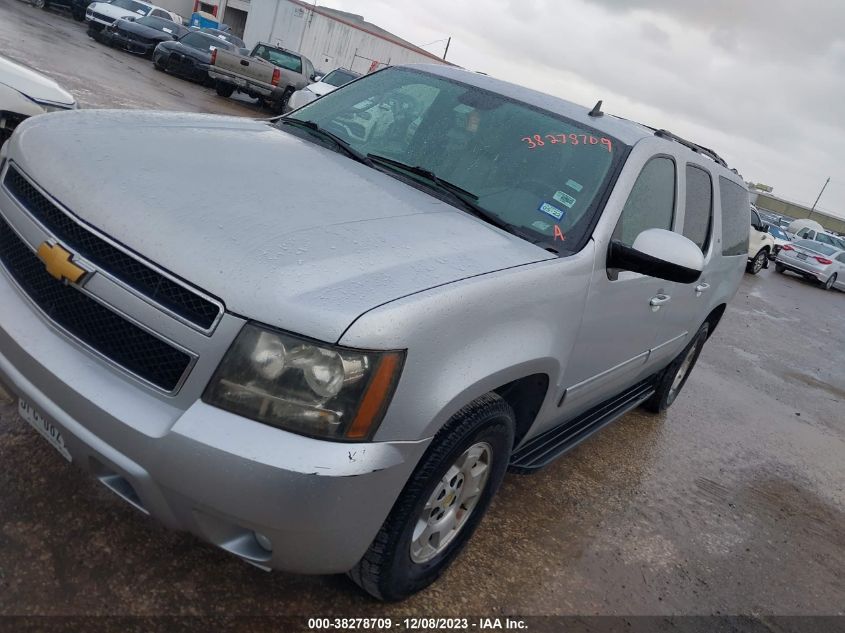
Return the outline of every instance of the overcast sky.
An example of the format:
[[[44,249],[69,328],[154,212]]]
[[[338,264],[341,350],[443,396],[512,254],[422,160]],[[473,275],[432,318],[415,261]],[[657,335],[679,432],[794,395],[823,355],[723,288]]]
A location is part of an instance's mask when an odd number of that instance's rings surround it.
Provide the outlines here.
[[[817,208],[845,217],[845,1],[837,0],[419,0],[410,3],[393,0],[320,0],[318,4],[353,12],[419,46],[452,35],[448,58],[451,62],[591,106],[601,97],[608,112],[667,129],[717,151],[748,180],[772,185],[776,195],[811,206],[827,176],[832,178]],[[445,41],[424,47],[435,54],[442,54]]]

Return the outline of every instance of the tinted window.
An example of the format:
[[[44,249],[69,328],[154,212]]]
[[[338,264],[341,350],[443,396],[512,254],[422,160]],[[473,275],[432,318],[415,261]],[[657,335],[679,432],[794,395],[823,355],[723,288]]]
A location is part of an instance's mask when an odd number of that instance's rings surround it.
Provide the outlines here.
[[[650,160],[643,168],[629,196],[613,234],[613,238],[627,245],[632,245],[637,236],[644,230],[652,228],[671,229],[675,200],[675,162],[668,158],[658,157]]]
[[[337,87],[341,86],[360,76],[351,72],[337,69],[332,71],[322,78],[321,82]]]
[[[254,56],[261,58],[279,67],[290,70],[296,73],[302,73],[302,60],[300,56],[277,49],[271,48],[260,44],[255,50]]]
[[[712,220],[712,181],[708,172],[703,169],[687,164],[686,171],[686,199],[683,229],[683,235],[698,245],[705,252],[709,244],[709,237]]]
[[[720,176],[719,180],[721,211],[722,209],[722,254],[727,256],[740,255],[747,255],[749,235],[749,226],[748,217],[749,201],[747,189],[725,178]]]
[[[223,40],[210,36],[195,32],[187,34],[179,41],[185,45],[200,50],[209,51],[213,48],[219,48],[223,50],[232,50],[232,45]]]
[[[301,108],[287,119],[313,121],[349,142],[357,151],[420,167],[465,190],[483,210],[517,228],[528,240],[551,242],[561,251],[577,250],[598,210],[598,202],[626,148],[612,137],[567,118],[473,86],[409,68],[393,67],[364,77]],[[378,166],[404,180],[417,181],[423,192],[431,190],[429,178],[398,167],[388,168],[382,163]],[[280,129],[314,138],[306,132],[299,132],[281,120]]]
[[[187,32],[187,29],[170,20],[156,17],[145,17],[134,21],[138,24],[149,27],[168,34],[178,36]]]
[[[146,15],[150,10],[149,6],[133,0],[113,0],[112,5],[116,7],[131,11],[140,15]]]
[[[785,232],[778,227],[773,225],[768,225],[768,232],[776,238],[783,240],[787,240],[789,239]]]
[[[830,245],[834,245],[834,243],[832,239],[826,235],[821,233],[819,233],[816,238],[819,242]]]

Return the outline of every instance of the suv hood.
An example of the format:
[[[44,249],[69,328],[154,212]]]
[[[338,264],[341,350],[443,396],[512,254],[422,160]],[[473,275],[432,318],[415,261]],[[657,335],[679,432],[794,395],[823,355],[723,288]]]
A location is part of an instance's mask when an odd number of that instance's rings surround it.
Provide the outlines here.
[[[271,127],[268,123],[245,118],[147,112],[90,110],[58,113],[31,118],[19,126],[10,146],[10,157],[41,187],[84,220],[159,265],[223,300],[228,311],[327,342],[337,341],[348,325],[363,312],[394,299],[457,280],[554,257],[551,253],[496,228],[421,191],[336,152]]]
[[[0,83],[5,85],[33,100],[70,106],[75,102],[74,97],[68,92],[60,87],[58,83],[39,73],[4,57],[0,55]]]

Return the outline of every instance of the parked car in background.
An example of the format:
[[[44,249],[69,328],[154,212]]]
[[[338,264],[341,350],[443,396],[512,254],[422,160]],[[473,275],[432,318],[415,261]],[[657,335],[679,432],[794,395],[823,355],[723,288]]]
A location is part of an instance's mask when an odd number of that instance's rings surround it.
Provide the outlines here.
[[[287,109],[291,110],[299,108],[347,83],[361,76],[361,74],[347,69],[335,69],[324,76],[317,81],[293,93],[287,103]]]
[[[167,19],[151,16],[138,18],[122,18],[117,20],[110,25],[95,33],[94,38],[107,45],[125,50],[129,52],[145,56],[151,57],[157,45],[162,42],[175,40],[190,32],[188,28]]]
[[[776,272],[781,273],[788,271],[799,274],[807,279],[817,281],[827,290],[834,288],[845,290],[845,250],[807,239],[798,239],[788,244],[783,246],[776,259],[775,268]]]
[[[678,137],[474,72],[434,64],[393,67],[368,75],[275,121],[202,114],[96,110],[36,118],[12,135],[0,181],[0,378],[19,399],[18,409],[60,453],[145,513],[192,533],[253,564],[303,573],[347,573],[377,599],[399,600],[433,583],[462,550],[491,503],[509,467],[521,473],[539,470],[637,405],[659,413],[673,404],[741,282],[750,238],[746,182],[715,153]],[[365,136],[346,136],[344,125],[363,103],[402,103],[411,94],[418,105],[413,118],[379,107]],[[90,548],[84,530],[64,547]],[[57,156],[74,167],[71,178],[54,164]],[[229,186],[185,186],[214,177]],[[102,188],[105,155],[112,187]],[[331,186],[303,187],[316,179]]]
[[[266,106],[278,114],[284,112],[288,100],[295,91],[305,87],[316,78],[313,63],[299,53],[265,43],[259,43],[254,47],[249,56],[244,56],[237,51],[219,50],[212,60],[209,75],[214,81],[217,92],[220,96],[227,97],[238,91],[263,101]]]
[[[163,18],[181,24],[181,17],[177,14],[168,10],[140,0],[111,0],[107,2],[93,2],[86,8],[85,19],[88,24],[88,32],[93,38],[95,33],[110,25],[117,19],[128,17],[136,18],[149,16]]]
[[[80,22],[84,20],[87,7],[91,4],[93,0],[33,0],[33,6],[44,9],[56,7],[63,8],[70,10],[72,16],[75,20]]]
[[[4,144],[19,124],[26,118],[40,114],[62,110],[77,109],[77,103],[73,96],[53,80],[33,70],[0,55],[0,147]]]
[[[805,228],[810,228],[817,231],[822,231],[825,229],[821,224],[814,220],[805,218],[791,220],[785,230],[790,236],[794,237]]]
[[[768,259],[773,260],[784,244],[788,244],[791,240],[790,236],[781,228],[774,224],[766,223],[766,228],[768,232],[772,237],[774,241],[773,247]]]
[[[807,239],[817,241],[823,244],[829,245],[838,248],[845,249],[845,240],[833,233],[827,231],[823,229],[819,230],[809,227],[805,227],[796,232],[796,238],[801,239]]]
[[[242,39],[229,31],[225,31],[220,29],[210,28],[201,28],[200,31],[224,40],[236,47],[238,50],[245,48],[245,44]]]
[[[769,232],[766,225],[760,217],[754,205],[749,208],[750,218],[750,229],[747,254],[748,260],[746,271],[752,274],[757,274],[762,268],[767,268],[770,255],[774,250],[775,243],[773,236]]]
[[[172,41],[166,41],[158,44],[153,53],[153,62],[156,69],[173,73],[211,86],[208,70],[214,53],[218,51],[231,51],[236,50],[233,45],[224,40],[200,31],[189,31],[178,40]]]

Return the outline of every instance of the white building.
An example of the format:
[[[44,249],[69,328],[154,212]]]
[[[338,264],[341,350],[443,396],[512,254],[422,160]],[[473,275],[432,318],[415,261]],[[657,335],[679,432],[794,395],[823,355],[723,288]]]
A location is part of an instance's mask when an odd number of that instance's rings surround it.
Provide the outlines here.
[[[362,16],[305,3],[298,0],[252,0],[246,3],[249,7],[243,37],[249,47],[260,41],[269,43],[300,52],[311,60],[319,71],[326,72],[339,66],[363,73],[385,66],[406,63],[448,63],[439,57],[402,39],[367,21]],[[245,0],[218,0],[224,4],[221,20],[235,28],[230,19],[230,7],[243,4]]]

